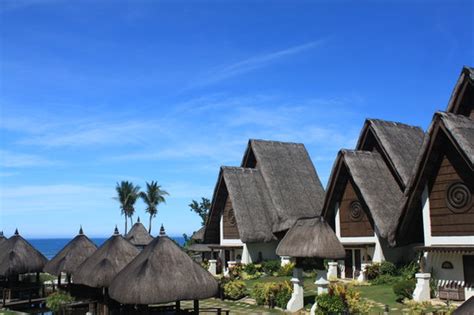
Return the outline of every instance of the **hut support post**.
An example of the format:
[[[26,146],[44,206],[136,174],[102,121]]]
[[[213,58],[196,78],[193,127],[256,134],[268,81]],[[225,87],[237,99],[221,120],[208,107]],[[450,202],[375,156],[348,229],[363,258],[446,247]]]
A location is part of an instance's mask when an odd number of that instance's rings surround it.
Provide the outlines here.
[[[195,300],[193,301],[194,307],[194,313],[195,315],[199,314],[199,300]]]
[[[180,302],[181,301],[176,301],[176,314],[180,314],[181,309]]]
[[[302,270],[301,265],[297,258],[295,267],[293,271],[293,278],[290,280],[293,284],[293,292],[291,297],[287,305],[287,310],[291,312],[296,312],[304,307],[304,294],[302,274]]]

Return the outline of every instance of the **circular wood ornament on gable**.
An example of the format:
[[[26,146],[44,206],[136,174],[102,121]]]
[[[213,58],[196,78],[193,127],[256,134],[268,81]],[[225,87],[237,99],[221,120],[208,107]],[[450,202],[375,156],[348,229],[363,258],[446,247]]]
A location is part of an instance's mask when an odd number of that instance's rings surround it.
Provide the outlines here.
[[[468,186],[462,182],[454,182],[448,185],[446,192],[446,205],[452,212],[457,214],[464,213],[468,212],[472,206],[472,194]]]
[[[235,210],[231,209],[228,211],[227,218],[228,216],[228,221],[230,225],[234,226],[236,225],[236,221],[234,211]]]
[[[350,205],[350,216],[353,221],[361,221],[363,217],[363,211],[361,203],[358,201],[352,201]]]

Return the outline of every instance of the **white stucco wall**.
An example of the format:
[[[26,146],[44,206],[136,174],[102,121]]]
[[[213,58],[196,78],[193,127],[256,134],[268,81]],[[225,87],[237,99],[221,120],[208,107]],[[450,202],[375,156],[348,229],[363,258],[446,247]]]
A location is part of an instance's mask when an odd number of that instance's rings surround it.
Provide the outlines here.
[[[276,255],[276,250],[278,242],[274,241],[269,243],[248,243],[244,244],[244,247],[242,257],[242,263],[254,263],[258,261],[259,257],[259,252],[261,252],[263,260],[270,260],[279,259],[279,256]]]

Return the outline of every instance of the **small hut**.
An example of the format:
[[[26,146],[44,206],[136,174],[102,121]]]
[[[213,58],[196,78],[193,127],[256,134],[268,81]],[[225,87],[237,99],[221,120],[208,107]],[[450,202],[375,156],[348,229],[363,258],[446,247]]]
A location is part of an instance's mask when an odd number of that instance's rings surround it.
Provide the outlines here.
[[[61,273],[66,273],[69,283],[70,276],[79,266],[81,264],[97,250],[97,246],[85,235],[84,235],[82,227],[81,227],[77,236],[72,239],[57,255],[46,264],[43,270],[49,274],[58,276],[58,284],[60,281]]]
[[[292,280],[294,287],[292,296],[287,306],[287,310],[295,312],[304,307],[303,297],[304,297],[302,277],[302,270],[300,266],[300,262],[301,258],[333,259],[341,259],[345,257],[345,250],[332,229],[325,221],[323,217],[301,218],[289,230],[279,244],[276,251],[279,256],[289,256],[297,259]],[[318,270],[318,279],[315,284],[327,285],[325,278],[326,274],[325,270]]]
[[[116,227],[113,235],[76,269],[72,274],[75,283],[81,284],[96,288],[107,288],[110,284],[115,276],[129,263],[138,255],[139,250],[119,234],[117,227]]]
[[[35,273],[39,274],[42,270],[47,261],[46,257],[32,246],[29,242],[19,235],[18,230],[15,230],[14,235],[7,240],[4,240],[0,245],[0,276],[8,277],[29,273]]]
[[[139,216],[137,221],[132,227],[125,237],[128,241],[140,249],[142,249],[152,241],[153,241],[153,238],[149,233],[144,226],[140,221],[140,220]]]
[[[195,262],[172,240],[166,236],[162,225],[160,232],[160,236],[155,238],[132,262],[121,271],[113,281],[109,291],[110,297],[122,304],[133,305],[146,305],[163,303],[176,302],[179,311],[179,300],[194,300],[195,310],[199,308],[198,300],[213,297],[218,293],[218,284],[212,275]]]
[[[204,239],[205,225],[198,230],[192,234],[191,239],[196,242],[201,243]]]

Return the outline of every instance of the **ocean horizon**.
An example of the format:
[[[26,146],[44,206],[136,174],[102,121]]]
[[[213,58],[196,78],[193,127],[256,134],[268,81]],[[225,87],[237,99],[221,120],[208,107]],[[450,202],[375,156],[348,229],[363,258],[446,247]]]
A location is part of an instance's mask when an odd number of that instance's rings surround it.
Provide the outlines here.
[[[49,260],[53,258],[68,242],[72,240],[72,238],[30,238],[26,240],[34,247],[39,251]],[[101,238],[98,237],[94,238],[90,238],[91,241],[95,243],[98,247],[102,245],[108,238]],[[184,246],[184,238],[181,236],[170,236],[170,238],[176,241],[180,246]]]

